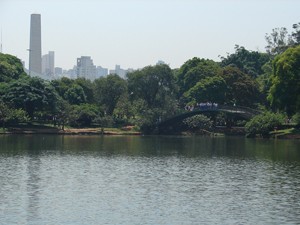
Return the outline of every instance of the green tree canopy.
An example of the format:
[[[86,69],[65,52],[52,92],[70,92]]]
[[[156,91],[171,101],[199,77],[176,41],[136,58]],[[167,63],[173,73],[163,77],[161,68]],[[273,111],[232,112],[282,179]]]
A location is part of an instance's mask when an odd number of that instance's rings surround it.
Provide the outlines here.
[[[291,34],[289,34],[287,28],[284,27],[272,29],[272,33],[268,34],[265,36],[267,43],[266,49],[269,54],[273,55],[277,55],[282,53],[288,49],[289,47],[296,46],[300,44],[300,21],[299,23],[293,24],[292,27],[294,29]]]
[[[214,76],[218,74],[220,72],[221,68],[218,63],[217,63],[212,60],[204,59],[194,58],[189,60],[181,66],[181,67],[177,72],[177,82],[180,89],[180,94],[182,94],[187,91],[198,83],[201,79],[205,79],[205,78]]]
[[[184,118],[183,123],[188,126],[187,127],[193,131],[199,131],[199,130],[203,132],[208,130],[213,126],[213,122],[207,116],[200,114],[199,115],[195,115],[191,117],[185,119]]]
[[[300,21],[299,23],[293,24],[292,27],[294,29],[291,34],[289,34],[287,28],[283,27],[279,28],[274,28],[270,34],[267,33],[265,37],[267,44],[266,49],[268,54],[275,56],[282,53],[288,49],[289,47],[296,46],[300,44]]]
[[[94,81],[95,85],[94,87],[95,89],[94,94],[95,92],[95,99],[97,104],[99,105],[103,105],[105,108],[105,110],[108,115],[112,115],[115,108],[119,99],[123,94],[127,92],[127,85],[126,81],[114,73],[113,75],[107,75],[109,76],[99,78]]]
[[[22,76],[26,76],[26,75],[23,69],[23,66],[20,60],[14,56],[8,54],[4,54],[0,53],[0,82],[7,82],[18,79],[19,78]]]
[[[80,85],[76,84],[73,84],[72,86],[68,88],[66,92],[64,94],[64,99],[66,99],[70,104],[74,104],[78,105],[84,103],[86,103],[86,97],[85,93],[83,89]]]
[[[32,119],[35,111],[47,111],[52,112],[55,110],[55,106],[57,97],[57,94],[55,90],[50,84],[50,83],[39,78],[35,77],[24,77],[17,80],[10,82],[7,86],[5,91],[5,95],[3,96],[3,100],[12,104],[16,108],[21,108],[25,110]]]
[[[258,115],[252,118],[250,121],[246,123],[245,127],[246,129],[246,133],[248,137],[255,137],[256,135],[260,135],[263,137],[269,137],[270,135],[269,133],[275,129],[282,124],[284,120],[283,115],[279,114],[275,114],[270,112],[266,112],[266,113]]]
[[[224,103],[225,99],[225,94],[227,90],[227,86],[225,80],[220,76],[215,76],[213,77],[208,77],[198,82],[195,86],[190,89],[184,94],[189,100],[191,102],[195,103],[206,102],[211,101],[209,102]]]
[[[224,67],[221,73],[221,76],[225,81],[227,85],[226,99],[226,103],[230,104],[234,104],[234,103],[238,105],[250,107],[252,106],[259,101],[260,94],[259,89],[258,83],[252,78],[248,75],[244,73],[239,69],[236,67],[230,66]]]
[[[86,96],[86,99],[87,103],[94,103],[94,90],[92,81],[84,78],[77,78],[74,82],[80,86],[81,86]]]
[[[74,80],[71,79],[66,77],[63,77],[63,78],[56,80],[52,80],[51,83],[52,85],[60,96],[63,97],[64,97],[66,91],[74,84]]]
[[[178,81],[183,81],[185,74],[191,69],[195,67],[201,62],[200,58],[195,57],[191,59],[190,59],[183,64],[177,72],[177,77]]]
[[[61,129],[64,130],[65,124],[66,124],[70,121],[72,109],[72,107],[69,103],[69,102],[65,100],[61,97],[59,95],[57,102],[57,106],[55,111],[55,115],[57,120],[58,125],[61,125]]]
[[[292,47],[287,50],[282,54],[276,57],[273,63],[274,70],[273,68],[274,73],[272,77],[272,85],[269,92],[268,99],[273,107],[275,107],[279,109],[284,110],[290,115],[300,111],[300,46],[296,47]]]
[[[29,118],[26,112],[22,109],[15,109],[10,107],[1,101],[0,102],[0,124],[4,127],[7,125],[12,124],[10,123],[26,122],[30,119]]]
[[[293,27],[294,31],[292,32],[292,36],[294,44],[295,45],[299,45],[300,43],[300,21],[299,23],[293,24]]]
[[[264,72],[263,74],[256,78],[256,80],[259,86],[259,90],[261,94],[260,98],[261,100],[260,104],[261,103],[267,107],[269,107],[269,102],[267,101],[267,97],[269,93],[269,90],[271,86],[271,79],[273,72],[273,68],[272,61],[267,62],[262,68]]]
[[[148,66],[142,69],[128,74],[128,84],[129,92],[134,100],[140,98],[146,102],[149,108],[159,107],[163,107],[166,103],[166,99],[171,96],[174,97],[176,91],[175,78],[169,66],[164,64],[165,65]]]
[[[176,101],[177,87],[175,83],[175,77],[172,71],[169,66],[164,64],[165,65],[148,66],[140,70],[132,72],[127,75],[128,79],[128,85],[130,96],[132,103],[132,110],[135,116],[135,122],[140,126],[142,130],[146,131],[148,129],[148,125],[153,125],[165,116],[169,116],[176,113],[178,107]]]
[[[127,93],[123,93],[120,97],[118,101],[114,110],[113,114],[115,118],[122,119],[128,121],[133,115],[133,108],[130,101],[129,100],[129,94]]]
[[[264,73],[263,68],[264,65],[269,61],[270,61],[270,57],[268,54],[264,53],[260,53],[256,51],[250,51],[241,46],[236,45],[235,48],[235,53],[229,55],[228,54],[226,58],[224,57],[223,56],[221,64],[224,68],[226,66],[233,65],[240,69],[243,72],[255,78]]]
[[[283,53],[288,47],[292,45],[293,41],[292,40],[291,35],[288,34],[287,28],[283,27],[279,28],[274,28],[270,34],[266,34],[265,38],[267,42],[266,51],[271,55],[277,55]]]
[[[83,104],[79,105],[73,105],[71,110],[70,113],[69,119],[72,126],[78,127],[91,126],[91,124],[95,118],[96,119],[98,115],[99,117],[100,112],[97,106],[90,104]]]

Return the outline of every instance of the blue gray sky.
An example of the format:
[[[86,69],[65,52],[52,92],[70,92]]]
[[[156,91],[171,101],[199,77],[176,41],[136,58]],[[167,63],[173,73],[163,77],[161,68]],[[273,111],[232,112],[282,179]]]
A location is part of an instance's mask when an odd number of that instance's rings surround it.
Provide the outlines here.
[[[28,66],[28,56],[30,25],[30,14],[35,13],[41,14],[42,22],[42,50],[44,55],[49,51],[55,51],[55,66],[62,67],[66,69],[72,68],[76,63],[76,58],[82,56],[91,56],[96,65],[112,69],[116,64],[120,64],[122,68],[141,68],[148,65],[154,65],[158,60],[162,60],[169,64],[171,68],[178,68],[186,61],[193,57],[207,58],[219,61],[219,55],[224,56],[228,53],[233,53],[235,44],[243,46],[250,50],[265,51],[265,34],[271,32],[274,27],[285,27],[292,32],[292,24],[300,22],[300,0],[294,0],[84,0],[0,0],[0,26],[2,30],[2,36],[3,52],[15,55],[23,60]]]

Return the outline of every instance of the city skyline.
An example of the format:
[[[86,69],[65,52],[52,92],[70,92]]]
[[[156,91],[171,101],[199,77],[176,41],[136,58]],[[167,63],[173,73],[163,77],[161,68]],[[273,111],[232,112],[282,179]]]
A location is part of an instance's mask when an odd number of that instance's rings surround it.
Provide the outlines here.
[[[174,0],[150,1],[126,0],[122,1],[116,0],[109,1],[105,0],[96,1],[90,0],[85,2],[65,0],[44,1],[30,0],[26,1],[10,0],[1,0],[0,5],[0,24],[2,32],[2,47],[4,53],[15,55],[25,62],[28,69],[29,27],[30,14],[37,13],[42,14],[42,55],[51,50],[55,52],[55,66],[68,69],[76,65],[76,59],[81,56],[92,56],[95,65],[110,69],[120,64],[124,68],[132,68],[137,69],[149,65],[153,65],[159,60],[163,60],[173,68],[178,68],[187,60],[194,57],[213,59],[219,62],[219,56],[224,56],[228,53],[233,53],[236,44],[251,50],[265,51],[266,42],[264,37],[266,33],[271,33],[273,28],[280,27],[286,27],[291,32],[292,25],[300,21],[297,10],[300,6],[300,2],[295,0],[276,0],[250,1],[226,0],[216,1]]]

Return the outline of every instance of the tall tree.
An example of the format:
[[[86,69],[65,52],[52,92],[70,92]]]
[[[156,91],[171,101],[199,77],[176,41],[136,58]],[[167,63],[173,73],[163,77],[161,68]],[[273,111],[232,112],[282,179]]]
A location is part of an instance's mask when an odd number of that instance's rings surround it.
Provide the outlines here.
[[[292,32],[292,36],[294,44],[295,45],[299,45],[300,43],[300,22],[296,24],[293,24],[293,27],[294,31]]]
[[[14,56],[8,54],[4,54],[0,53],[0,82],[7,82],[18,79],[19,78],[22,76],[26,76],[26,75],[23,69],[23,66],[20,60]]]
[[[29,120],[29,118],[26,112],[22,109],[15,109],[10,107],[1,101],[0,102],[0,123],[4,128],[7,124],[11,123],[26,122]]]
[[[70,86],[64,94],[64,99],[68,101],[71,104],[77,105],[88,102],[86,100],[87,98],[85,93],[83,89],[80,85],[74,83],[71,87]]]
[[[51,85],[54,87],[58,94],[62,97],[64,97],[66,91],[74,84],[74,80],[71,79],[66,77],[64,77],[62,78],[57,80],[53,80],[51,81]]]
[[[205,78],[214,76],[218,74],[220,72],[221,68],[218,63],[217,63],[212,60],[204,59],[194,58],[189,60],[181,66],[181,67],[177,72],[177,82],[180,89],[180,94],[182,94],[187,91],[198,83],[201,79],[205,79]]]
[[[35,77],[25,77],[11,82],[6,86],[5,94],[3,98],[6,102],[10,102],[15,108],[23,108],[28,114],[31,118],[34,116],[34,112],[39,111],[44,111],[53,112],[55,109],[57,97],[57,94],[54,88],[50,84],[50,83],[39,78]]]
[[[93,84],[90,80],[83,78],[77,78],[74,82],[80,86],[81,86],[86,96],[86,101],[89,103],[94,103],[94,93]]]
[[[293,44],[293,42],[292,38],[290,34],[288,34],[287,28],[283,27],[279,28],[274,28],[270,34],[267,33],[265,37],[267,44],[266,48],[267,52],[271,55],[277,55],[283,53],[287,48]]]
[[[226,98],[226,103],[230,104],[234,104],[234,103],[238,105],[252,107],[255,103],[259,102],[259,98],[260,94],[258,84],[255,80],[248,75],[244,73],[239,69],[236,67],[228,66],[224,68],[223,69],[221,75],[221,76],[225,81],[227,85]]]
[[[268,98],[272,106],[279,108],[277,109],[285,110],[289,116],[295,113],[300,111],[300,46],[298,45],[297,47],[293,47],[288,49],[282,54],[276,57],[273,63],[274,69],[273,68],[274,73],[272,77],[272,86],[271,86]]]
[[[273,72],[273,68],[272,61],[268,61],[262,68],[263,72],[263,74],[256,78],[256,80],[259,86],[259,90],[261,94],[260,99],[261,97],[261,103],[265,105],[267,107],[269,107],[269,103],[267,99],[268,93],[269,95],[269,90],[271,86],[271,79]]]
[[[186,92],[185,91],[185,96],[193,103],[208,102],[208,101],[212,102],[221,103],[223,104],[225,100],[225,95],[227,88],[227,86],[225,80],[220,76],[215,76],[213,77],[209,77],[200,81],[193,87]]]
[[[227,58],[223,57],[221,58],[222,60],[221,64],[223,67],[231,65],[233,65],[237,67],[243,72],[255,78],[264,73],[262,68],[269,60],[270,62],[270,57],[268,54],[255,51],[250,51],[241,46],[236,45],[235,48],[235,53],[227,55]]]
[[[94,90],[95,95],[95,99],[97,104],[99,105],[103,105],[105,108],[105,110],[108,115],[112,115],[117,103],[122,95],[127,92],[127,85],[126,81],[119,76],[115,74],[111,75],[107,75],[109,76],[99,78],[94,81],[95,87],[94,85],[95,91]]]
[[[100,114],[97,106],[90,104],[81,104],[79,105],[73,105],[70,112],[69,121],[71,126],[79,127],[88,126],[86,127],[91,126],[92,123],[95,118]]]
[[[140,70],[132,72],[127,75],[128,79],[128,87],[130,95],[130,98],[133,103],[133,107],[137,114],[137,119],[141,119],[141,124],[147,124],[149,125],[154,123],[161,118],[167,115],[170,116],[171,113],[175,113],[177,109],[176,98],[177,91],[177,87],[175,83],[175,77],[172,71],[168,65],[157,65],[155,66],[148,66]]]
[[[175,78],[172,71],[168,65],[158,65],[154,66],[148,66],[140,70],[128,74],[128,81],[129,93],[132,93],[132,97],[144,99],[150,108],[153,107],[163,106],[165,103],[165,97],[168,95],[174,95],[176,91]]]
[[[184,87],[184,81],[186,73],[193,68],[197,67],[197,65],[201,62],[200,58],[195,57],[191,59],[190,59],[183,64],[176,72],[176,76],[178,85],[180,89],[180,92],[181,94],[185,92],[186,91]]]

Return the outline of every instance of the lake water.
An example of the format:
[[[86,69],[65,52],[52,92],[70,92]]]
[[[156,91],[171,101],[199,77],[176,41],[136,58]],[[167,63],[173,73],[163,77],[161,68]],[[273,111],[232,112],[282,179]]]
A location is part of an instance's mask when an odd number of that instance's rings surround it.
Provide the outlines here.
[[[0,136],[0,225],[22,224],[35,225],[83,225],[124,224],[132,225],[151,224],[155,225],[166,224],[170,225],[211,224],[300,224],[300,140],[263,140],[247,139],[239,137],[219,138],[202,137],[150,136],[73,136],[39,135],[31,136]]]

